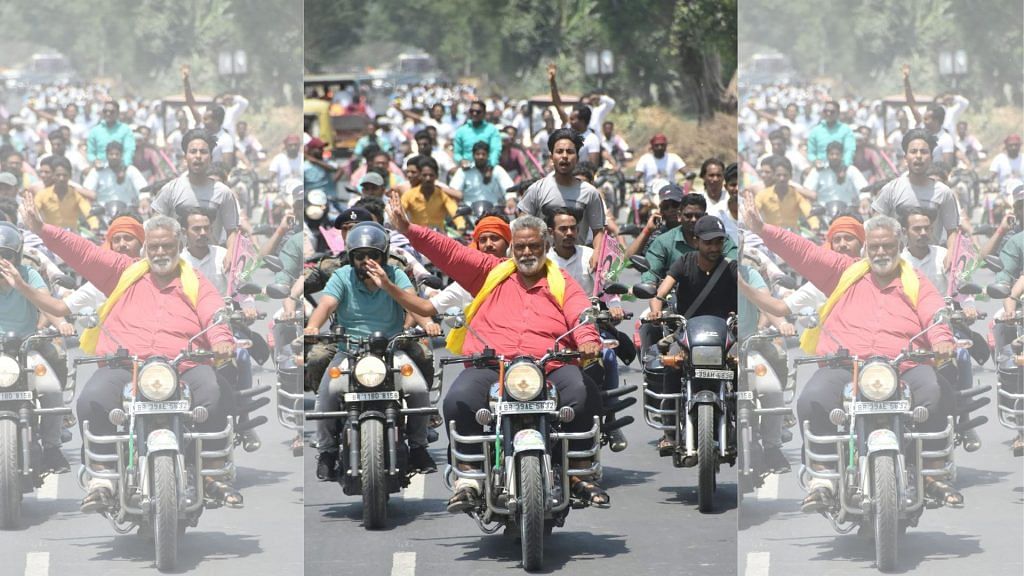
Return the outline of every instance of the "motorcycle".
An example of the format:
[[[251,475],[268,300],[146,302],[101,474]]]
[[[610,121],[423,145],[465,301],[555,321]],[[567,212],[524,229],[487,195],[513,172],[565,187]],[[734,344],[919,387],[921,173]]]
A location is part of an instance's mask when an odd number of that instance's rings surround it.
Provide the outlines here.
[[[306,335],[306,341],[324,340],[337,344],[347,357],[340,365],[328,368],[329,392],[341,397],[341,405],[338,411],[305,412],[307,420],[339,420],[339,439],[338,478],[345,495],[362,495],[364,527],[371,530],[384,529],[387,524],[387,502],[391,493],[397,493],[408,486],[413,475],[408,466],[408,449],[405,440],[405,417],[412,415],[436,415],[439,411],[433,406],[418,408],[405,407],[402,402],[411,391],[428,389],[426,379],[407,353],[396,348],[396,344],[423,338],[426,334],[421,328],[410,329],[390,339],[378,332],[368,337],[347,336],[341,326],[335,325],[329,335]]]
[[[40,435],[41,417],[71,415],[71,408],[66,406],[43,408],[40,402],[40,393],[60,395],[61,383],[56,372],[39,352],[31,349],[34,343],[61,337],[55,330],[49,329],[22,339],[11,334],[0,334],[0,529],[7,530],[15,529],[20,525],[23,494],[42,486],[48,472],[42,470],[43,448]]]
[[[1013,317],[994,320],[996,328],[1011,331],[1009,335],[1016,335],[1011,341],[995,348],[995,360],[997,369],[996,402],[997,415],[1000,425],[1008,429],[1015,430],[1019,438],[1024,438],[1024,387],[1021,383],[1024,366],[1024,315],[1023,302],[1019,302]],[[996,299],[1004,299],[1011,296],[1007,286],[999,284],[988,285],[986,291],[989,296]],[[1013,455],[1019,457],[1024,455],[1024,451],[1016,450]]]
[[[770,473],[764,461],[760,436],[760,422],[762,418],[774,416],[792,417],[792,409],[787,405],[771,408],[762,406],[760,396],[764,391],[778,389],[787,392],[784,384],[789,381],[785,374],[779,375],[772,364],[756,346],[760,342],[769,342],[784,337],[773,327],[746,337],[740,344],[741,373],[743,376],[741,388],[736,394],[737,404],[737,434],[739,438],[739,450],[738,479],[740,487],[740,495],[751,492],[762,486]],[[782,365],[786,363],[783,356]]]
[[[666,393],[653,391],[646,377],[644,383],[644,396],[652,401],[644,404],[644,415],[647,425],[657,430],[674,431],[677,439],[682,438],[684,442],[677,442],[671,453],[674,467],[698,467],[698,509],[705,514],[713,509],[713,494],[717,489],[717,475],[720,463],[736,464],[736,357],[726,354],[734,348],[736,325],[735,314],[726,319],[714,316],[698,316],[688,319],[678,314],[664,314],[658,319],[642,319],[641,323],[659,324],[668,328],[667,335],[657,342],[659,355],[649,355],[644,367],[645,372],[659,372],[667,367],[680,370],[681,393]],[[639,284],[633,287],[633,294],[643,300],[657,296],[652,284]],[[675,347],[676,354],[668,354]]]
[[[127,534],[137,527],[152,534],[158,571],[174,570],[177,563],[179,543],[187,526],[196,527],[204,509],[220,507],[221,503],[205,494],[204,477],[229,478],[234,475],[234,419],[229,418],[223,431],[199,432],[194,427],[205,422],[209,415],[204,406],[193,407],[190,388],[178,379],[178,366],[183,362],[201,362],[215,358],[212,352],[193,349],[193,343],[214,326],[227,320],[221,312],[217,318],[205,329],[189,339],[186,349],[173,359],[157,356],[144,359],[121,348],[113,354],[75,359],[74,365],[105,363],[110,366],[126,367],[133,372],[132,380],[125,383],[122,407],[110,410],[109,421],[118,428],[118,434],[96,435],[91,432],[88,421],[83,422],[83,462],[79,475],[79,484],[84,487],[93,478],[106,479],[116,483],[117,496],[112,509],[102,512],[117,534]],[[96,445],[113,445],[115,454],[103,454],[92,451]],[[224,459],[219,467],[204,468],[204,459]],[[209,443],[224,443],[224,448],[207,448]],[[116,470],[104,467],[114,463]]]
[[[454,485],[453,477],[482,481],[484,500],[477,508],[467,512],[485,534],[492,534],[502,527],[520,533],[523,568],[528,571],[539,570],[543,563],[545,536],[564,524],[570,508],[584,508],[590,504],[571,495],[569,476],[594,477],[600,475],[600,418],[595,415],[593,425],[587,432],[562,432],[561,425],[575,419],[573,407],[558,407],[557,389],[544,378],[546,365],[552,361],[569,362],[580,357],[579,352],[560,350],[559,343],[587,322],[583,322],[558,338],[549,352],[539,359],[527,356],[508,358],[497,355],[488,347],[483,354],[443,359],[440,365],[470,363],[477,367],[498,367],[499,379],[490,387],[489,408],[482,408],[476,412],[476,421],[492,432],[474,436],[457,434],[454,421],[449,422],[450,462],[443,479],[450,491]],[[453,327],[462,327],[465,321],[457,309],[447,310],[445,322]],[[592,441],[587,450],[569,451],[569,440]],[[576,469],[570,468],[570,459],[592,459],[590,467]],[[482,446],[482,454],[466,454],[459,447],[477,443]],[[459,464],[482,465],[481,470],[462,470]]]
[[[941,507],[944,503],[925,494],[925,478],[948,478],[953,474],[955,437],[953,416],[949,416],[946,427],[938,432],[919,432],[914,428],[928,419],[928,409],[923,406],[912,407],[911,389],[900,377],[899,367],[904,361],[925,362],[935,358],[935,353],[913,349],[914,342],[935,326],[947,320],[943,311],[931,325],[910,339],[905,350],[894,359],[878,356],[859,358],[842,349],[831,355],[805,357],[795,360],[791,376],[795,379],[798,366],[808,364],[821,364],[831,367],[853,367],[852,380],[844,389],[844,407],[832,409],[828,419],[837,427],[837,434],[819,436],[811,432],[808,419],[802,422],[805,442],[799,481],[806,490],[809,477],[836,482],[837,495],[823,513],[837,533],[846,534],[858,527],[874,539],[876,562],[879,571],[888,572],[897,569],[899,541],[908,527],[917,526],[924,509]],[[818,452],[814,447],[829,444],[836,446],[836,454]],[[927,440],[945,443],[941,448],[925,450],[923,444]],[[924,468],[925,462],[941,460],[942,464],[932,468]],[[966,344],[962,341],[957,341],[958,348]]]

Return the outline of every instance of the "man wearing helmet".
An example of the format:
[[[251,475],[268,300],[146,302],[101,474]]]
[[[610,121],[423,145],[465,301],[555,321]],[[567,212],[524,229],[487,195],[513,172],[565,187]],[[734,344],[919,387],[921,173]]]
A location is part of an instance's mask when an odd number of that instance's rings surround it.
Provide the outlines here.
[[[368,273],[368,262],[373,260],[384,269],[389,279],[403,290],[415,293],[415,288],[404,271],[387,263],[390,240],[387,230],[375,222],[360,222],[349,230],[346,237],[348,263],[333,273],[305,329],[305,334],[318,334],[324,323],[333,315],[333,322],[343,326],[347,334],[354,336],[369,336],[376,332],[381,332],[390,339],[403,330],[407,323],[407,316],[401,305],[377,285]],[[411,470],[426,473],[436,471],[436,467],[427,450],[427,415],[408,416],[406,431],[409,444],[409,465]],[[317,427],[317,447],[319,451],[317,477],[323,480],[335,480],[338,457],[337,434],[337,420],[320,420]],[[414,360],[428,383],[433,381],[433,366],[418,343],[410,341],[404,349]],[[319,411],[335,411],[339,409],[339,396],[329,392],[329,374],[324,376],[319,388],[317,403]],[[408,392],[408,405],[413,408],[428,407],[430,393],[425,389]],[[411,317],[425,329],[432,323],[430,319],[409,313]],[[331,362],[332,366],[340,365],[346,355],[338,353]]]
[[[20,230],[8,222],[0,222],[0,331],[5,334],[13,332],[19,339],[33,335],[38,325],[40,312],[32,301],[31,292],[48,294],[46,284],[36,270],[21,263],[23,244]],[[54,473],[66,473],[70,466],[60,450],[60,430],[63,416],[41,416],[40,434],[43,444],[43,468]],[[35,347],[57,373],[63,386],[66,382],[66,364],[59,356],[50,343]],[[39,397],[42,408],[59,407],[62,403],[61,393],[40,393]]]

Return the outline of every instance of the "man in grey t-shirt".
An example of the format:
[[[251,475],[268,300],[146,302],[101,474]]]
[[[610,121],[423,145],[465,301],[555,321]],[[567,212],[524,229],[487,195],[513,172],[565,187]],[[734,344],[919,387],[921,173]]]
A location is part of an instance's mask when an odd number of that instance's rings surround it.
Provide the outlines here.
[[[520,212],[546,219],[558,207],[568,207],[576,212],[581,232],[578,237],[578,244],[600,246],[603,241],[605,222],[605,213],[603,204],[597,189],[588,183],[577,180],[573,175],[578,158],[577,154],[582,146],[582,138],[574,130],[562,128],[552,133],[548,141],[548,147],[551,152],[555,171],[529,187],[517,206]],[[583,229],[593,232],[593,242],[587,242],[589,234],[582,233]],[[595,256],[591,258],[590,268],[593,269],[596,263],[596,254],[600,251],[595,249]]]
[[[935,143],[924,130],[914,129],[907,132],[902,141],[908,172],[886,184],[872,204],[872,208],[875,212],[887,215],[902,221],[912,208],[920,207],[932,215],[932,241],[936,244],[945,244],[951,251],[959,224],[959,209],[952,191],[945,184],[933,180],[928,174],[932,164],[932,151]]]
[[[180,219],[188,208],[198,207],[207,211],[213,223],[212,236],[216,243],[230,248],[233,235],[237,232],[239,221],[238,206],[230,189],[222,183],[210,177],[211,154],[214,144],[206,133],[200,130],[189,130],[182,139],[182,147],[186,156],[188,171],[163,186],[151,204],[154,212]]]

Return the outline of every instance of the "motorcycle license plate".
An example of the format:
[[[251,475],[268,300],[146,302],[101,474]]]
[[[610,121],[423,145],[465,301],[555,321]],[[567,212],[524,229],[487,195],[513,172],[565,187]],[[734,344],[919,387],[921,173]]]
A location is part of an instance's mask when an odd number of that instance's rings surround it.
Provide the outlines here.
[[[373,401],[392,400],[396,401],[399,400],[399,392],[395,391],[389,391],[385,392],[346,393],[343,400],[346,402]]]
[[[21,391],[19,392],[0,392],[0,401],[31,401],[33,398],[33,393],[30,391]]]
[[[734,372],[730,370],[697,369],[695,369],[695,378],[702,379],[725,380],[732,380],[734,377]]]
[[[910,405],[909,401],[903,400],[897,401],[871,402],[854,402],[852,408],[852,412],[856,414],[886,413],[901,412],[906,412],[910,410]]]
[[[189,402],[184,400],[179,401],[149,402],[136,402],[129,404],[129,413],[136,414],[170,413],[185,412],[189,411]]]
[[[528,402],[501,402],[498,406],[498,412],[503,414],[518,413],[529,413],[552,412],[556,410],[556,403],[552,400]]]
[[[737,398],[740,400],[748,400],[753,401],[754,397],[754,393],[751,391],[741,391],[737,393]]]

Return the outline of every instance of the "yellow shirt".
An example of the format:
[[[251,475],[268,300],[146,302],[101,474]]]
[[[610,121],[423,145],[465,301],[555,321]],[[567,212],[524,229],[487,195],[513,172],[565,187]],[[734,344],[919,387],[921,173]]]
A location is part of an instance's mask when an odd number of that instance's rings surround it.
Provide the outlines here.
[[[446,217],[451,216],[457,228],[463,229],[465,225],[462,217],[454,217],[458,207],[454,200],[437,187],[428,200],[423,194],[419,185],[405,192],[401,197],[401,203],[411,222],[419,225],[443,229]]]
[[[95,217],[90,216],[91,202],[77,192],[75,187],[69,186],[67,192],[63,198],[59,198],[52,185],[35,194],[35,205],[45,223],[75,231],[79,229],[79,217],[85,217],[90,227],[97,228],[98,222]]]
[[[812,229],[817,229],[819,225],[816,217],[810,217],[811,203],[791,186],[781,200],[776,193],[775,187],[771,186],[758,193],[755,197],[755,204],[765,223],[789,229],[798,229],[800,217],[804,217]]]

